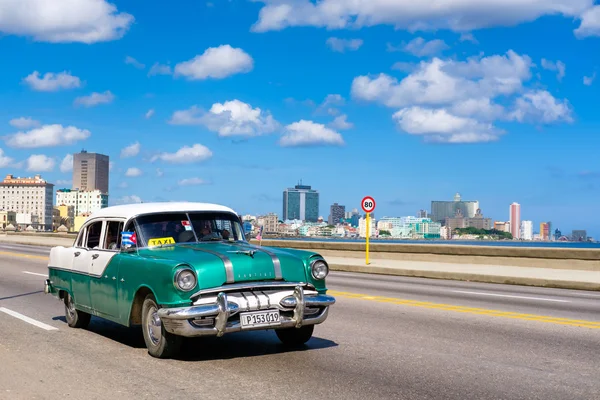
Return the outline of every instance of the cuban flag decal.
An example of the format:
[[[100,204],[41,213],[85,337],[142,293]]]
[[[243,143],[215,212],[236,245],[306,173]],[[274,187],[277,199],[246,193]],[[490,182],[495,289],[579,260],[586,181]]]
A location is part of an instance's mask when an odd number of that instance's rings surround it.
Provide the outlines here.
[[[136,234],[135,232],[122,232],[122,245],[125,246],[133,246],[137,245],[137,241]]]

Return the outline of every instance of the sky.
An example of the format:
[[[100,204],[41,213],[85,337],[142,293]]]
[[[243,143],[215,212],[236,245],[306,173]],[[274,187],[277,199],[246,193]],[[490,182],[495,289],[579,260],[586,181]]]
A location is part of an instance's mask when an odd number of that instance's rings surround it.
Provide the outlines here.
[[[282,191],[302,181],[320,192],[320,211],[325,219],[334,201],[351,210],[367,195],[376,198],[375,217],[413,215],[420,209],[430,209],[430,200],[451,200],[457,191],[466,200],[478,200],[484,216],[507,221],[511,202],[521,203],[522,219],[533,220],[535,231],[544,220],[568,234],[573,229],[587,229],[589,234],[599,238],[600,149],[600,5],[592,0],[425,0],[418,2],[410,0],[196,0],[131,2],[111,0],[0,0],[0,53],[3,57],[0,85],[0,171],[28,177],[39,173],[58,188],[71,186],[72,153],[85,149],[111,157],[110,204],[178,200],[223,203],[244,214],[282,213]]]

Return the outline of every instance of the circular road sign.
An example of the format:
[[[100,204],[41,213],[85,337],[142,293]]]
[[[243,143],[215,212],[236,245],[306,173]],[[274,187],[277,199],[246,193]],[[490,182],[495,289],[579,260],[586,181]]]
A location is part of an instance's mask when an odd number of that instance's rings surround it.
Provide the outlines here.
[[[371,213],[375,208],[376,204],[375,200],[371,197],[369,196],[365,196],[367,197],[364,197],[361,203],[361,206],[364,212],[369,213]]]

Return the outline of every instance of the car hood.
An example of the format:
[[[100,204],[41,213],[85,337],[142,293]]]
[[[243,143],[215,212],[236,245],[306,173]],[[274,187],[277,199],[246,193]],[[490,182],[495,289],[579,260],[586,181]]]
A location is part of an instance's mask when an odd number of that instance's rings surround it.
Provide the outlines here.
[[[198,276],[199,289],[211,288],[229,283],[282,279],[286,281],[306,282],[307,274],[303,256],[283,249],[257,246],[248,243],[216,242],[203,242],[201,243],[189,243],[163,247],[140,249],[138,255],[148,258],[168,259],[178,264],[187,264],[194,268]]]

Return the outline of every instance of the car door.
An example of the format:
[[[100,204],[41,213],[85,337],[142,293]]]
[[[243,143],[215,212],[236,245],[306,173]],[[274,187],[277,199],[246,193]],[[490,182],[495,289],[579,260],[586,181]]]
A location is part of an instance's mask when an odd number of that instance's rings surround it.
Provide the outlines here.
[[[99,247],[102,231],[103,221],[99,220],[90,223],[85,226],[85,230],[80,247],[76,247],[73,254],[72,275],[72,292],[75,304],[83,309],[92,310],[92,304],[90,290],[90,285],[92,269],[92,252]]]
[[[92,306],[98,315],[112,319],[119,319],[119,314],[117,293],[118,285],[118,258],[116,258],[119,252],[123,225],[123,221],[118,219],[108,219],[104,221],[101,241],[97,249],[91,251],[91,274],[90,289],[92,300]]]

